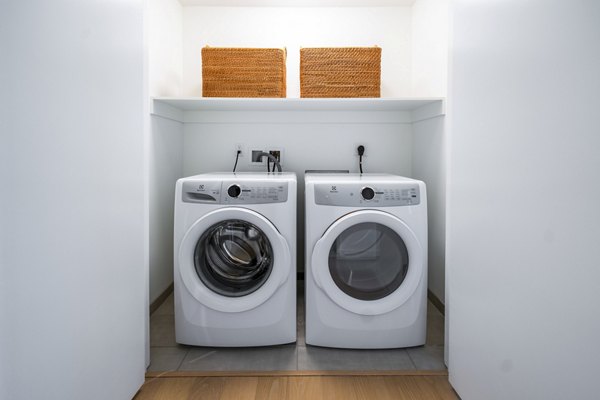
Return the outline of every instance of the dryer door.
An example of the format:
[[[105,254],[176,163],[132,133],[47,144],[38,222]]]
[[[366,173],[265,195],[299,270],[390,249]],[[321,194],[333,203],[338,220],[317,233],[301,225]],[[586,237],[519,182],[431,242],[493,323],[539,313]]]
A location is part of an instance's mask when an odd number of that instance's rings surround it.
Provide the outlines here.
[[[201,303],[216,310],[224,312],[241,312],[254,308],[265,302],[288,279],[291,259],[287,242],[272,223],[261,215],[251,210],[234,207],[215,210],[199,219],[188,231],[183,239],[178,253],[181,278],[188,291]]]
[[[426,273],[425,258],[420,244],[412,230],[400,219],[390,214],[374,210],[363,210],[351,213],[337,220],[329,227],[315,246],[312,256],[312,273],[318,286],[339,306],[349,311],[363,315],[376,315],[388,312],[400,306],[411,297]]]

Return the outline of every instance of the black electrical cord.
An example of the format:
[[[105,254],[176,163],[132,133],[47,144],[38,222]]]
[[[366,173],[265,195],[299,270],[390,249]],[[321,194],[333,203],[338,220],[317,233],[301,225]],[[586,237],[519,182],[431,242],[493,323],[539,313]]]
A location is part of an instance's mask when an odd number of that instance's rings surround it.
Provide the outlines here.
[[[241,153],[241,150],[237,150],[237,152],[235,162],[233,169],[234,174],[235,173],[238,162],[239,157]]]
[[[362,158],[364,154],[365,148],[363,145],[361,145],[357,147],[357,151],[359,156],[359,169],[361,174],[363,173],[362,162]]]

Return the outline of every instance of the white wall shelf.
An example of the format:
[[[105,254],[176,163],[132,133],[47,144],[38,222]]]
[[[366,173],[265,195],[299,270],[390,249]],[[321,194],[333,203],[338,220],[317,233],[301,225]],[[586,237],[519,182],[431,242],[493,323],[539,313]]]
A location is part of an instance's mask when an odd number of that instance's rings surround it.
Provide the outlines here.
[[[168,98],[161,97],[153,99],[152,115],[154,115],[184,123],[252,122],[263,122],[267,119],[276,122],[278,118],[284,118],[286,122],[317,122],[388,123],[412,123],[439,116],[445,115],[445,102],[443,98],[345,98],[341,99],[273,98]],[[272,112],[284,112],[278,117]]]

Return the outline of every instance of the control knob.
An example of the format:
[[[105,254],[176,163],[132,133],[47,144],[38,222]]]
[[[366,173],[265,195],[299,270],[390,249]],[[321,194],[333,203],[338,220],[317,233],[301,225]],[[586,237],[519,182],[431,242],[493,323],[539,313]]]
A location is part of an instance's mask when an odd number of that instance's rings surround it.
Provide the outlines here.
[[[366,187],[361,190],[361,194],[364,200],[371,200],[375,197],[375,193],[373,189],[369,187]]]
[[[230,186],[229,187],[227,190],[228,195],[233,198],[237,198],[241,193],[241,189],[239,185],[235,184],[234,184]]]

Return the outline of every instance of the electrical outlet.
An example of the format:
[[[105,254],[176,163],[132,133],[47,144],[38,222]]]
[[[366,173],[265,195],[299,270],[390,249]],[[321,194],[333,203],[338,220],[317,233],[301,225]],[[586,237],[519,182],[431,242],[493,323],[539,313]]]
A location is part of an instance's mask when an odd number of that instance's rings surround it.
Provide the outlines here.
[[[250,165],[258,165],[258,166],[267,164],[266,163],[266,158],[259,155],[265,151],[261,149],[257,149],[253,148],[255,149],[249,150],[250,157],[249,162]]]

